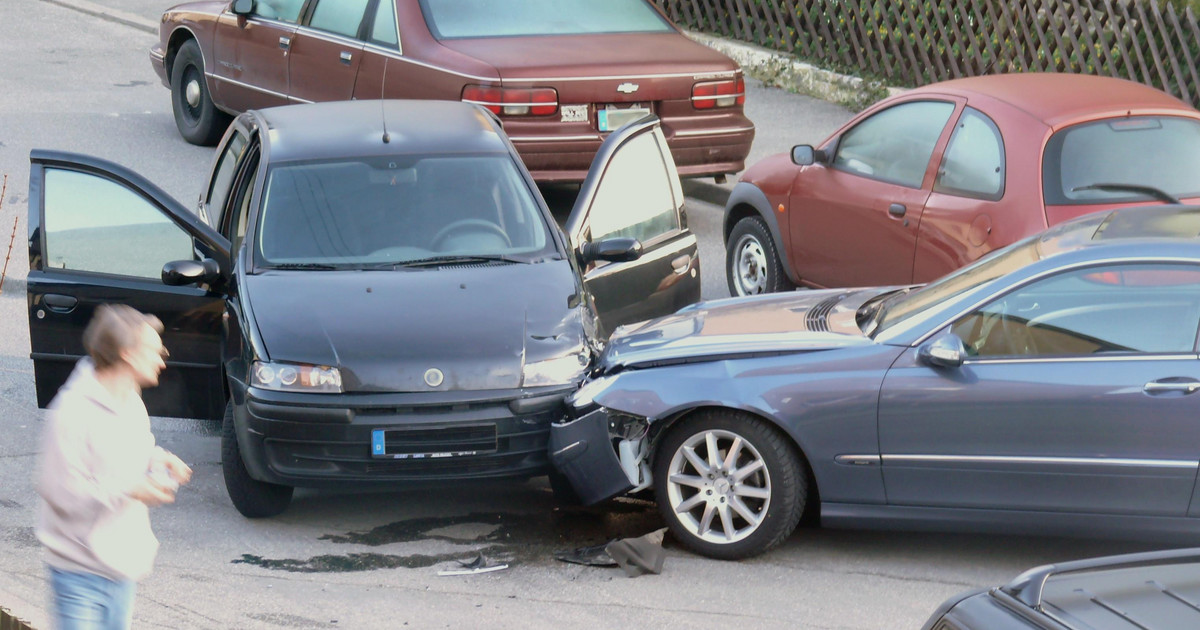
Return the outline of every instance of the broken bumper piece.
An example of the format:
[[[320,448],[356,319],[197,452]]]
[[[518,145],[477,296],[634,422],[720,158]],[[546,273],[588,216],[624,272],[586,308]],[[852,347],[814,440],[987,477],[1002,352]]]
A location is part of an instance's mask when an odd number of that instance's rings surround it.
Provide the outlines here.
[[[613,437],[609,434],[610,419],[606,409],[598,408],[568,423],[551,425],[549,446],[552,462],[571,483],[581,501],[587,506],[629,491],[635,487],[623,470],[613,446]]]

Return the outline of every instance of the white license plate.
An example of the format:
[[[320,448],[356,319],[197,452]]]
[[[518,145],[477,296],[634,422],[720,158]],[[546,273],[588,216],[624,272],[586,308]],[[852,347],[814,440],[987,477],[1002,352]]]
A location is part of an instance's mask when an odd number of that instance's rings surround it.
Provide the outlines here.
[[[563,105],[560,107],[561,113],[561,122],[588,122],[589,105]]]
[[[643,117],[650,113],[649,108],[636,107],[624,109],[601,109],[597,111],[598,119],[598,127],[599,131],[604,132],[615,130],[623,125]]]

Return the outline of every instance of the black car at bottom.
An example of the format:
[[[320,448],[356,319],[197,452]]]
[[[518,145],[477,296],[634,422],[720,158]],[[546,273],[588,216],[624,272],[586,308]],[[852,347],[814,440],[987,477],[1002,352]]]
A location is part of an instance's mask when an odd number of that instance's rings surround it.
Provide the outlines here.
[[[1112,556],[1042,566],[1027,571],[1003,587],[970,591],[951,598],[942,605],[923,626],[923,630],[1193,630],[1200,627],[1200,548],[1193,548]]]
[[[483,108],[455,101],[360,101],[291,106],[244,113],[227,130],[195,214],[131,170],[97,158],[35,149],[30,158],[28,315],[39,406],[46,405],[84,352],[80,334],[99,304],[119,301],[161,318],[170,358],[159,386],[144,395],[151,415],[223,419],[222,463],[232,504],[247,517],[270,516],[288,507],[294,486],[395,486],[419,480],[529,477],[548,474],[547,433],[613,327],[673,311],[700,298],[696,238],[687,228],[684,199],[673,160],[654,116],[632,122],[608,136],[561,230],[497,120]]]

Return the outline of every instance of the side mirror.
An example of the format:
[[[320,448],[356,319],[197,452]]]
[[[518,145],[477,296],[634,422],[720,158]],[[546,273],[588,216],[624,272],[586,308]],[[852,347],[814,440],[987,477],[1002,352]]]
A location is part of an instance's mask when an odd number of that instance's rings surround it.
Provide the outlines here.
[[[922,346],[918,352],[918,356],[921,361],[934,367],[953,368],[961,367],[967,355],[965,347],[961,338],[951,333],[942,336],[933,341]]]
[[[814,164],[825,164],[827,161],[826,153],[809,145],[797,145],[792,148],[791,154],[791,158],[794,164],[801,166],[806,166]]]
[[[212,284],[221,278],[219,264],[211,258],[207,258],[202,261],[186,260],[173,261],[165,264],[161,273],[162,282],[169,286],[180,286],[192,284]]]
[[[234,0],[231,7],[232,14],[241,15],[248,15],[252,13],[254,9],[254,0]]]
[[[595,243],[591,242],[584,243],[580,249],[581,262],[588,263],[600,260],[611,262],[626,262],[637,260],[642,254],[642,245],[638,239],[625,237],[618,237],[603,240]]]

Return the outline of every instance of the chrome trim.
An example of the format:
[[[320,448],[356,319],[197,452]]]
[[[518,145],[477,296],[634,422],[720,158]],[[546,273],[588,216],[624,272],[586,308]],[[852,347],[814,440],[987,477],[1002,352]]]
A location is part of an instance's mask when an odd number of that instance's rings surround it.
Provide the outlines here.
[[[603,137],[599,135],[558,136],[515,136],[509,135],[510,140],[514,142],[553,142],[576,141],[602,141]]]
[[[1144,361],[1148,360],[1163,361],[1194,361],[1200,359],[1200,355],[1175,353],[1176,354],[1142,354],[1103,356],[1089,355],[1024,358],[1002,358],[974,357],[964,360],[964,365],[971,364],[1015,364],[1038,363],[1095,362]]]
[[[211,79],[230,83],[238,86],[274,96],[287,99],[287,95],[255,86],[226,77],[222,77],[212,73],[206,72],[205,76]]]
[[[157,54],[153,48],[149,50],[149,55],[153,61],[156,59],[161,62],[165,61],[165,53],[161,54]]]
[[[486,107],[498,107],[502,108],[511,107],[533,107],[553,105],[557,110],[559,106],[557,100],[553,102],[543,102],[539,103],[531,102],[502,102],[482,101],[467,99],[463,99],[463,102],[479,105]]]
[[[1026,279],[1019,284],[1010,287],[1000,293],[992,293],[937,325],[921,336],[908,347],[916,347],[922,344],[934,335],[965,315],[985,304],[1026,286],[1047,276],[1077,269],[1114,263],[1123,264],[1155,263],[1160,264],[1178,263],[1196,265],[1195,259],[1181,258],[1106,258],[1097,260],[1085,261],[1048,270]],[[901,324],[889,334],[873,338],[878,342],[887,343],[881,339],[893,338],[921,325],[922,319],[908,324]]]
[[[835,457],[835,462],[839,464],[861,466],[879,465],[881,462],[881,457],[878,455],[851,455],[839,455]]]
[[[956,455],[882,454],[882,463],[896,463],[907,462],[911,463],[928,462],[959,463],[1031,464],[1086,465],[1096,465],[1130,467],[1168,468],[1192,469],[1200,467],[1200,460],[1164,460],[1112,458],[1062,457],[1030,456],[982,456]]]
[[[363,48],[364,42],[355,38],[316,29],[308,26],[298,26],[296,30],[296,34],[300,34],[331,43],[344,45],[356,48]]]
[[[749,127],[731,128],[712,130],[686,131],[674,131],[674,137],[693,137],[713,135],[735,134],[752,131],[756,128],[750,125]]]

